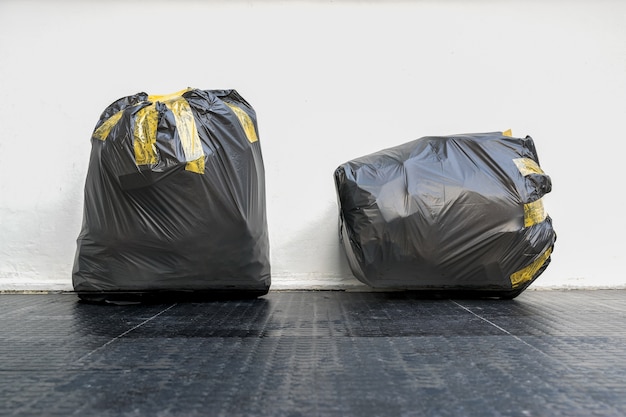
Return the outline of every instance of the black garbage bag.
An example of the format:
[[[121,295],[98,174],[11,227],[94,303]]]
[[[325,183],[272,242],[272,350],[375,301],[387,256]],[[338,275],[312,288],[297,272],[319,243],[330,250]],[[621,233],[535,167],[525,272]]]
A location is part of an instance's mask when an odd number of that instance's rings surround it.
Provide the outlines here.
[[[74,290],[80,298],[91,301],[144,300],[165,296],[233,294],[259,296],[267,293],[271,284],[265,193],[264,169],[255,111],[235,90],[202,90],[189,88],[170,95],[156,96],[140,93],[117,100],[104,110],[91,137],[92,148],[84,192],[84,219],[78,239],[72,277]]]
[[[340,238],[354,277],[373,288],[446,291],[460,294],[512,298],[520,294],[544,271],[550,262],[556,236],[551,220],[544,208],[542,197],[551,191],[551,179],[540,167],[532,137],[514,138],[507,132],[468,134],[440,137],[426,137],[346,162],[337,168],[334,175],[338,201]]]

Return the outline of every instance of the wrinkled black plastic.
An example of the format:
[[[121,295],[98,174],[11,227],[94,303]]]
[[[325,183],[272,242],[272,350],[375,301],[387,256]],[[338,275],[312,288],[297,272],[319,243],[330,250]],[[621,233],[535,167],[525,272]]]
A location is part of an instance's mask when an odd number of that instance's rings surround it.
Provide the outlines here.
[[[525,227],[525,204],[536,202],[551,190],[551,180],[542,170],[524,175],[513,161],[520,159],[540,164],[532,137],[516,138],[497,132],[438,137],[426,137],[347,162],[336,169],[334,176],[338,200],[340,237],[354,276],[364,283],[376,288],[416,290],[436,290],[512,298],[529,286],[548,266],[556,237],[550,216]],[[526,281],[513,286],[511,275],[525,268],[533,273]]]
[[[169,295],[206,295],[243,294],[257,296],[267,293],[271,283],[265,195],[264,165],[259,141],[250,141],[232,106],[244,112],[253,124],[254,132],[258,132],[255,111],[235,90],[208,90],[188,89],[180,93],[191,110],[202,148],[204,171],[194,172],[188,170],[189,152],[185,153],[174,115],[169,108],[159,101],[151,102],[146,92],[118,99],[103,112],[94,130],[91,155],[84,192],[84,215],[82,229],[77,240],[77,248],[72,277],[74,289],[81,299],[92,301],[163,299]],[[138,165],[134,139],[136,116],[141,109],[153,104],[158,112],[156,139],[153,149],[158,159],[152,163]],[[116,113],[122,115],[104,141],[95,137],[97,129]]]

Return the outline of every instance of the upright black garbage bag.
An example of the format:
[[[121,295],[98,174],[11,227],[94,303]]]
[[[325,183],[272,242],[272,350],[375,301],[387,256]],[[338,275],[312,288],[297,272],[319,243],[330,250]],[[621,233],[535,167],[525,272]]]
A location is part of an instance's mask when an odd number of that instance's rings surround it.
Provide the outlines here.
[[[268,293],[271,281],[265,194],[264,169],[255,110],[234,90],[202,90],[190,88],[170,95],[156,96],[140,93],[117,100],[104,110],[91,137],[92,148],[84,192],[84,219],[78,239],[72,278],[74,290],[82,299],[96,301],[132,298],[142,300],[151,295],[184,294],[217,294],[234,293],[258,296]]]
[[[338,201],[340,238],[354,276],[370,287],[392,289],[450,291],[468,294],[513,298],[527,288],[548,267],[556,238],[551,219],[545,211],[542,197],[551,191],[551,179],[540,167],[534,142],[531,137],[515,138],[508,132],[468,134],[439,137],[425,137],[346,162],[337,168],[334,175]]]

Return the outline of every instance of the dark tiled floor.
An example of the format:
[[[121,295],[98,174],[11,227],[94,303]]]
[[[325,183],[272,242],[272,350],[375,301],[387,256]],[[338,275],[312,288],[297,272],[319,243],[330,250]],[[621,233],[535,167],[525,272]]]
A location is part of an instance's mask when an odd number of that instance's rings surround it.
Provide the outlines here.
[[[0,416],[19,416],[525,416],[626,416],[626,290],[586,291],[527,291],[514,300],[421,299],[405,293],[331,292],[273,292],[254,300],[114,306],[84,304],[73,294],[24,295],[0,294]]]

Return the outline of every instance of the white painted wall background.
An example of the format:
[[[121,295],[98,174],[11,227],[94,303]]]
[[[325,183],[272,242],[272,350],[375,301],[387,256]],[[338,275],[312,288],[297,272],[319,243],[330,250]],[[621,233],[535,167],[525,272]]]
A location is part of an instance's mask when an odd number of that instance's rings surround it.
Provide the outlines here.
[[[625,215],[623,206],[626,102],[626,1],[340,1],[34,1],[0,0],[0,290],[71,290],[71,269],[82,218],[83,188],[90,150],[90,136],[101,111],[117,98],[142,91],[163,95],[189,86],[205,89],[234,88],[256,108],[265,165],[274,288],[359,287],[349,270],[337,237],[337,206],[332,174],[339,163],[423,136],[513,129],[514,136],[530,135],[535,139],[542,167],[553,179],[553,190],[545,200],[558,235],[551,265],[531,288],[576,287],[625,287],[624,258]]]

